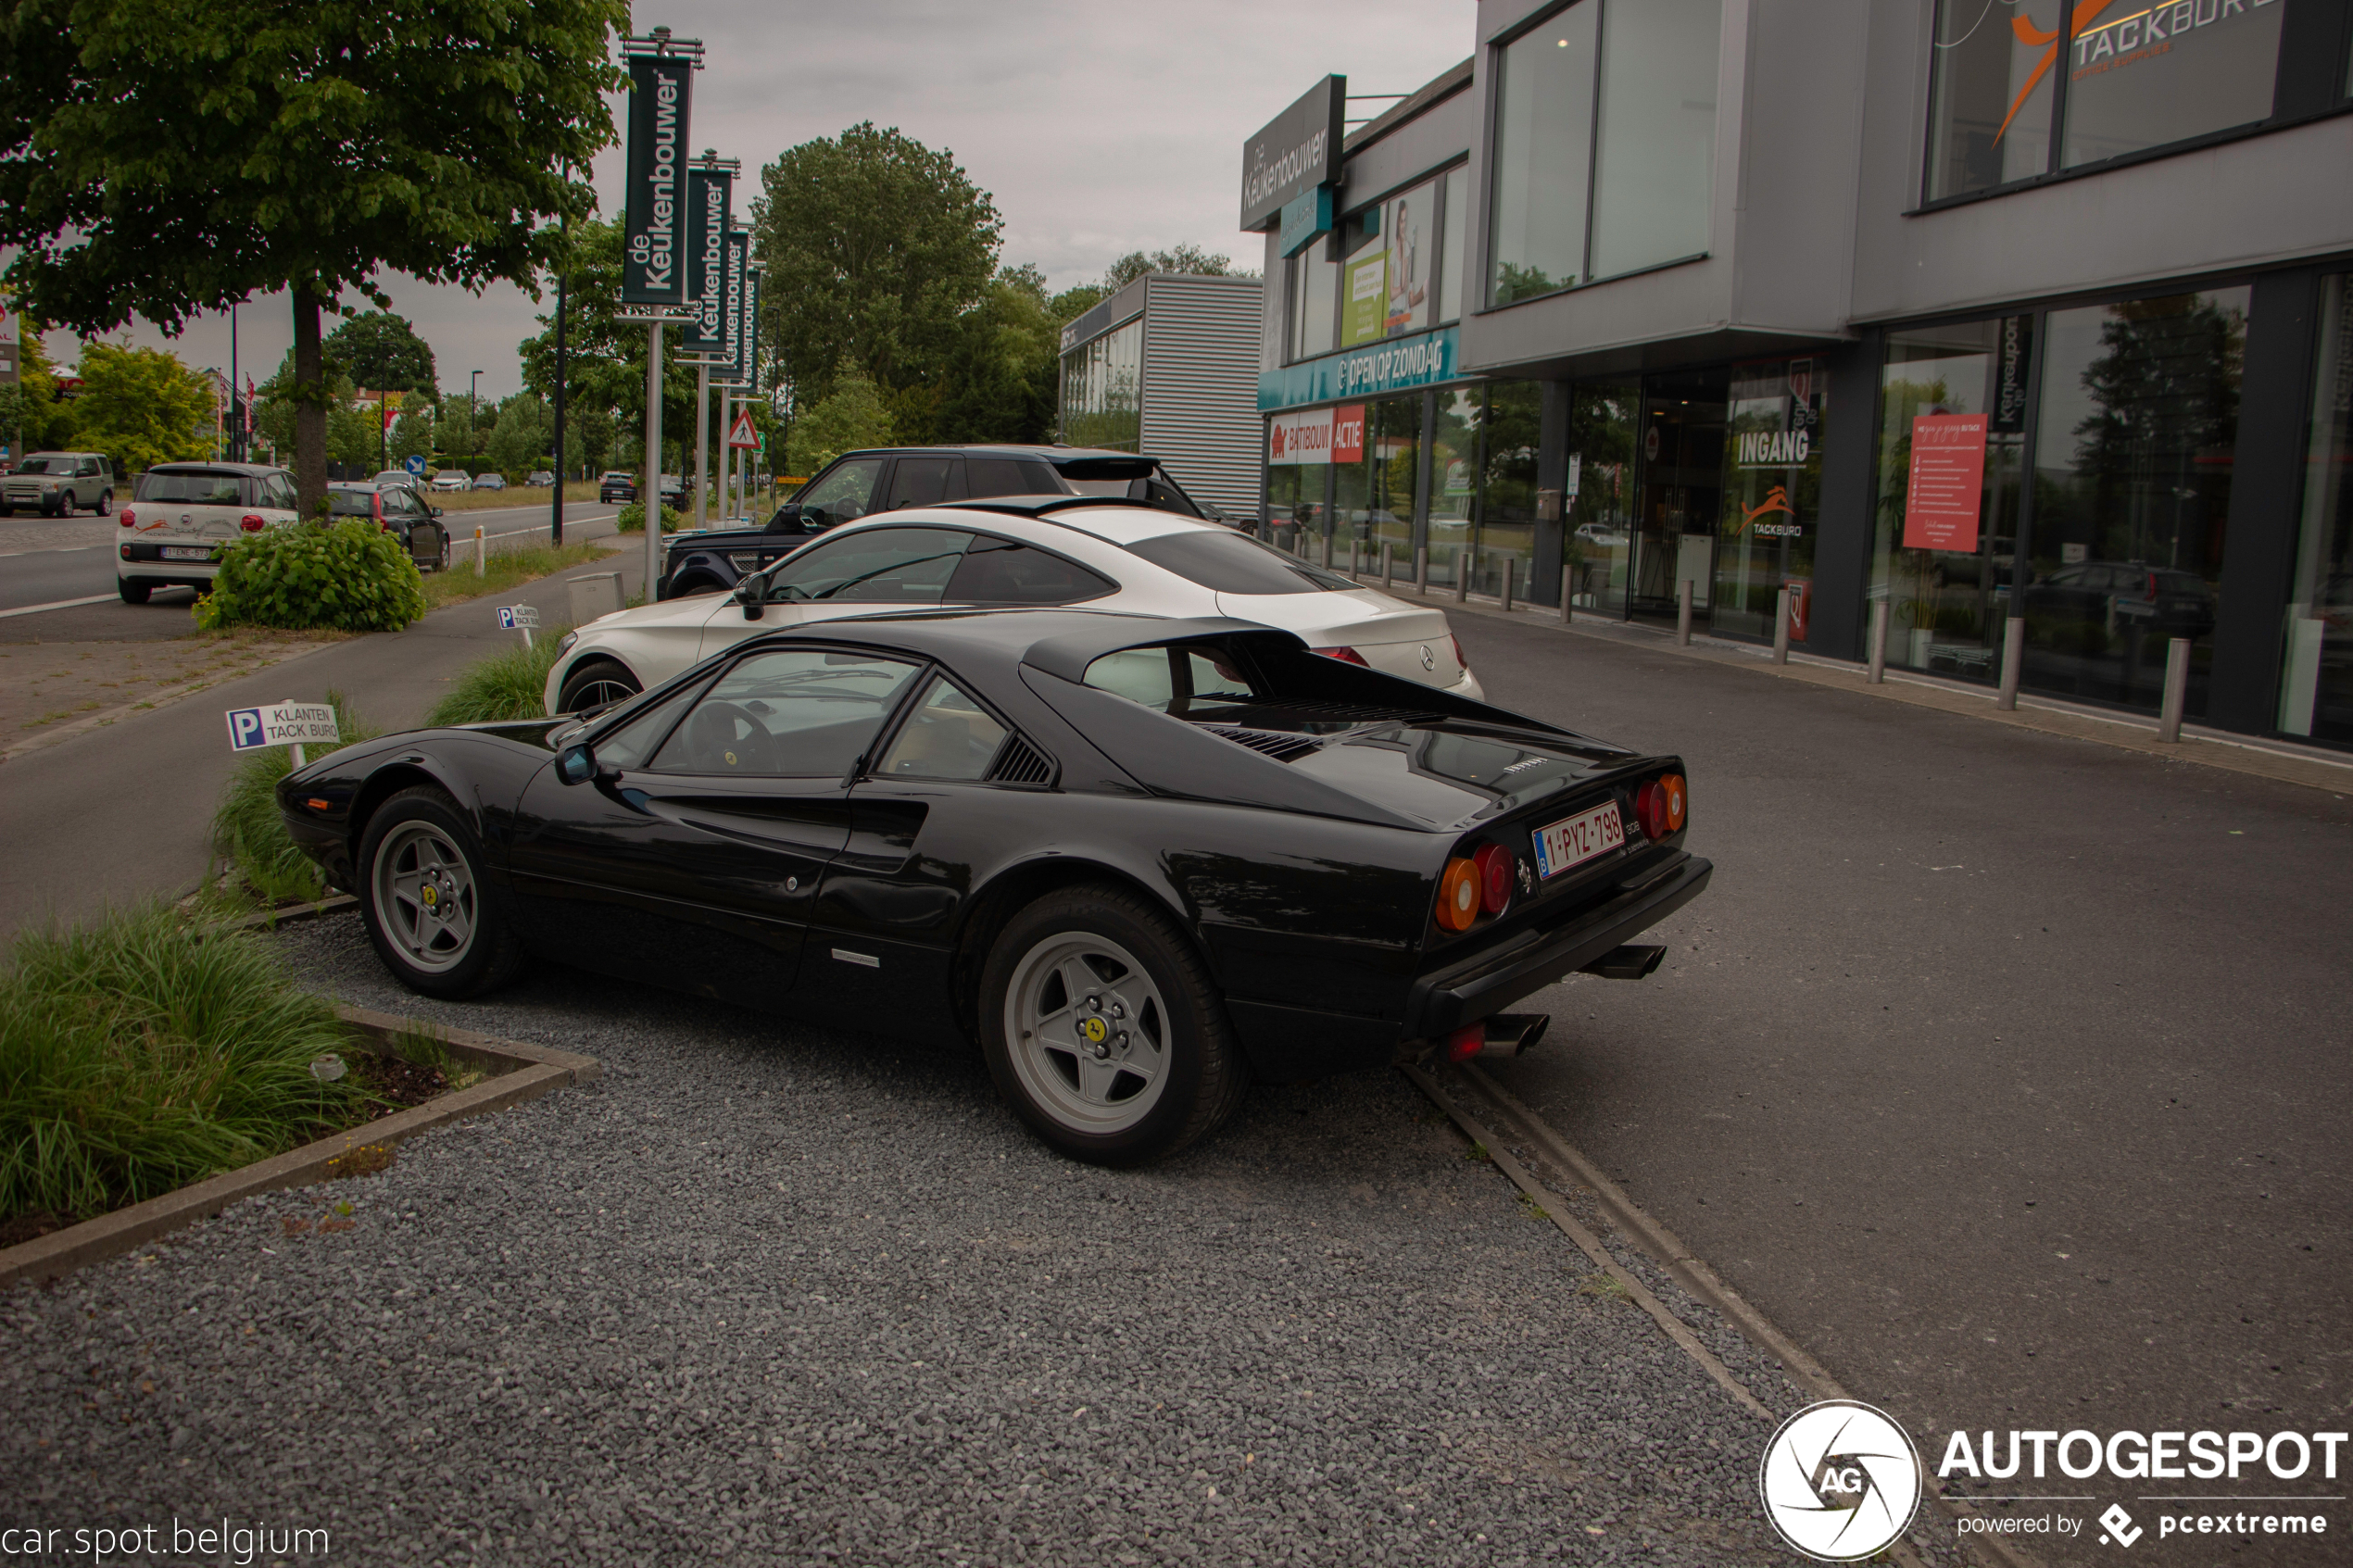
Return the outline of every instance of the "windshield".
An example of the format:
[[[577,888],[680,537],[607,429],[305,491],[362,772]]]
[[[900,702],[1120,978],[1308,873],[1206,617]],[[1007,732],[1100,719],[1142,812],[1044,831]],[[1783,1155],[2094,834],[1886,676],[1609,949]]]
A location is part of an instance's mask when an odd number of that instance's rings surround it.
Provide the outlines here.
[[[69,459],[59,458],[48,458],[38,456],[28,458],[17,466],[14,471],[22,474],[62,473],[69,472],[72,465]]]
[[[134,484],[134,498],[138,503],[235,506],[244,504],[241,475],[233,472],[182,471],[150,471],[138,476]]]
[[[1359,584],[1290,557],[1249,536],[1223,529],[1188,529],[1131,543],[1126,547],[1131,553],[1203,587],[1221,594],[1266,596],[1352,589]]]

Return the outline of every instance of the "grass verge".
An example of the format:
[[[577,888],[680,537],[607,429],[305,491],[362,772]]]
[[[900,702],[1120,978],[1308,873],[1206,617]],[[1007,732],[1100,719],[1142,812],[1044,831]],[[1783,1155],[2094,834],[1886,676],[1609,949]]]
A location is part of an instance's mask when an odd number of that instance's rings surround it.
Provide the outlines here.
[[[529,720],[545,716],[544,686],[558,657],[560,642],[567,627],[542,628],[531,648],[516,645],[468,665],[456,678],[453,687],[434,707],[425,720],[428,726]]]
[[[315,900],[325,896],[326,886],[314,864],[296,848],[287,833],[276,801],[276,785],[292,771],[289,748],[272,747],[254,754],[238,766],[222,796],[211,827],[215,850],[229,859],[233,870],[263,909]],[[343,746],[371,738],[380,733],[359,718],[339,692],[326,694],[335,711]],[[340,747],[319,751],[309,761]]]
[[[471,537],[454,539],[451,567],[426,575],[423,580],[427,609],[505,591],[552,573],[597,561],[614,552],[610,546],[597,542],[568,544],[560,547],[535,545],[490,553],[484,574],[477,577],[473,570]]]
[[[66,933],[28,933],[16,939],[11,967],[0,980],[0,1223],[15,1227],[42,1216],[81,1220],[245,1165],[368,1118],[373,1096],[356,1074],[323,1082],[312,1070],[314,1060],[350,1049],[349,1035],[328,1000],[300,992],[258,939],[240,933],[202,933],[167,909],[150,907]]]

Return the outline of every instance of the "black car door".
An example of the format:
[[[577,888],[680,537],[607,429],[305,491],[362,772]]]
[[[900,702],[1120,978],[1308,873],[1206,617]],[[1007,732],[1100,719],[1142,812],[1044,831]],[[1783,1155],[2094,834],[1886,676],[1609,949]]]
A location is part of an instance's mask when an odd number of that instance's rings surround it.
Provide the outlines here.
[[[530,904],[535,946],[693,992],[761,1004],[794,985],[806,925],[824,868],[845,846],[849,833],[849,780],[918,670],[916,664],[842,648],[765,647],[745,655],[708,685],[662,706],[667,709],[594,745],[600,771],[618,773],[586,784],[564,785],[548,768],[526,790],[512,865],[515,885]]]

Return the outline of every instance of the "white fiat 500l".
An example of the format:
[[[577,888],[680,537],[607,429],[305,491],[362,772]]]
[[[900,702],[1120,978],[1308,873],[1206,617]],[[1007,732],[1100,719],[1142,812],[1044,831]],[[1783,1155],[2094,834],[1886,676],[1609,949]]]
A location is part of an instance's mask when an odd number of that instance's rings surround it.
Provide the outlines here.
[[[298,516],[296,484],[292,472],[280,468],[237,463],[182,462],[158,464],[136,476],[132,502],[117,513],[120,528],[116,565],[120,597],[126,603],[144,604],[158,587],[189,586],[204,593],[216,575],[220,549],[236,539],[292,521]]]
[[[727,594],[713,594],[657,603],[604,616],[568,636],[546,686],[547,712],[570,712],[646,689],[743,638],[814,620],[901,609],[1072,605],[1164,617],[1228,617],[1292,631],[1320,652],[1484,700],[1441,610],[1403,601],[1286,556],[1230,528],[1141,505],[1083,497],[1029,498],[905,509],[836,527]]]

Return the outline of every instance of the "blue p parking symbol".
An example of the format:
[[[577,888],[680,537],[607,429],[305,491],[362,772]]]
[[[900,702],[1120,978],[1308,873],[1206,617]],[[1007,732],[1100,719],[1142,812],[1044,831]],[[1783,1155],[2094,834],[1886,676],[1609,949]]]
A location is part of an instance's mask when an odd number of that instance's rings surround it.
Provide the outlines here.
[[[229,711],[226,715],[233,751],[257,748],[267,745],[265,729],[260,708]]]

